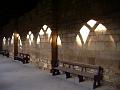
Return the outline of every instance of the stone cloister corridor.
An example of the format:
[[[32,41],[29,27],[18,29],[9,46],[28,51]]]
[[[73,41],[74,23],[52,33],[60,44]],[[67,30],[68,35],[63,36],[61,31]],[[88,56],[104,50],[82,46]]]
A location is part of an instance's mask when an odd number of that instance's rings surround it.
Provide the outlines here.
[[[90,90],[94,89],[99,90],[120,90],[120,19],[120,15],[119,0],[99,0],[101,1],[94,0],[90,1],[86,0],[39,0],[24,0],[23,2],[18,0],[15,4],[11,1],[8,6],[6,3],[3,7],[1,4],[0,15],[0,77],[0,89],[7,90],[40,90],[38,89],[47,90],[79,90]]]

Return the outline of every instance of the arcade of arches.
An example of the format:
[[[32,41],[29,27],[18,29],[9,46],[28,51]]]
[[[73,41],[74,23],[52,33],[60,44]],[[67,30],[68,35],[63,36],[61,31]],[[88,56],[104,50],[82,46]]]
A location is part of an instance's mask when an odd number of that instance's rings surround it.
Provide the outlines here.
[[[86,23],[76,32],[73,33],[69,32],[64,33],[59,31],[58,34],[57,38],[58,54],[58,58],[59,60],[76,62],[81,63],[93,64],[93,65],[97,64],[98,65],[102,65],[105,69],[106,71],[104,75],[105,79],[109,79],[110,81],[110,76],[107,76],[109,71],[110,75],[111,75],[112,71],[110,73],[109,69],[112,70],[119,71],[119,56],[117,52],[119,52],[120,51],[116,51],[118,47],[116,47],[114,35],[110,33],[110,31],[103,25],[94,20],[91,19]],[[3,49],[5,49],[9,50],[10,54],[10,57],[14,57],[14,36],[18,37],[18,52],[22,52],[30,54],[31,57],[30,62],[35,64],[38,68],[46,69],[50,70],[51,68],[51,47],[52,39],[51,35],[52,31],[47,25],[44,25],[36,35],[36,37],[30,30],[26,36],[26,39],[22,40],[21,39],[19,34],[13,33],[13,35],[12,36],[8,38],[4,37],[3,40]],[[112,56],[110,50],[111,51],[115,53],[113,54]],[[116,56],[114,58],[113,55],[114,55]]]
[[[51,15],[50,13],[43,18],[37,18],[41,16],[37,16],[36,12],[40,10],[39,9],[37,5],[37,9],[34,9],[25,16],[21,16],[18,20],[17,30],[12,26],[15,26],[14,22],[16,22],[14,20],[4,27],[4,31],[8,30],[8,31],[13,29],[14,31],[9,35],[3,36],[2,50],[3,49],[8,49],[10,53],[10,57],[14,58],[15,46],[15,38],[17,37],[18,41],[17,43],[18,49],[17,47],[18,51],[16,52],[23,52],[29,54],[30,54],[30,63],[35,64],[38,68],[48,70],[52,69],[51,62],[53,60],[69,61],[73,62],[89,64],[102,66],[104,69],[104,80],[110,82],[120,82],[120,28],[117,28],[117,24],[114,29],[114,25],[110,25],[105,23],[106,22],[110,22],[111,21],[106,21],[106,19],[100,20],[91,19],[83,20],[82,18],[81,22],[78,18],[77,22],[70,22],[69,20],[61,24],[57,25],[56,24],[57,21],[53,21],[54,17],[50,17]],[[32,21],[29,21],[29,16],[32,17]],[[47,10],[44,10],[40,12],[43,12]],[[40,21],[40,26],[39,23],[39,19]],[[48,8],[46,9],[50,9],[52,8]],[[64,14],[62,17],[64,18]],[[61,21],[59,23],[63,21],[61,19]]]

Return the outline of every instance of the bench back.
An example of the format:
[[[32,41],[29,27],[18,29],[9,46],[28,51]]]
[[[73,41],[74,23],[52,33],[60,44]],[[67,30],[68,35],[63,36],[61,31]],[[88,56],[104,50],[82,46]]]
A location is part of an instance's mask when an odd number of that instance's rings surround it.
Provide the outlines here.
[[[9,51],[7,50],[0,50],[0,55],[1,53],[4,57],[5,56],[9,57]]]
[[[61,61],[59,63],[67,64],[70,65],[82,67],[86,68],[99,69],[99,66],[97,65],[83,64],[84,63],[73,62]]]
[[[3,54],[8,53],[8,50],[0,50],[0,53]]]
[[[30,55],[28,54],[22,53],[18,53],[18,57],[26,59],[30,59]]]
[[[28,54],[23,54],[23,58],[28,59],[30,59],[30,55]]]

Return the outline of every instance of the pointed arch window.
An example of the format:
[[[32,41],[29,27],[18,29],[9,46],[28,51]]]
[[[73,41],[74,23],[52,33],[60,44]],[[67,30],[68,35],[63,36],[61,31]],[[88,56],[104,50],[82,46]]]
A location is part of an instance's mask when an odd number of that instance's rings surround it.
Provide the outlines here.
[[[32,32],[30,30],[27,35],[27,38],[29,42],[29,44],[30,46],[33,42],[34,36]]]
[[[47,25],[43,25],[42,30],[41,28],[37,37],[37,44],[40,44],[41,40],[42,37],[43,39],[46,35],[49,42],[50,40],[52,31]]]
[[[21,49],[22,47],[22,43],[20,35],[18,37],[18,45]]]
[[[80,43],[85,44],[88,38],[90,31],[94,31],[94,32],[105,32],[108,29],[103,25],[102,24],[97,22],[98,22],[92,19],[87,22],[86,24],[82,26],[82,28],[79,31],[80,33],[79,35],[77,34],[77,36],[76,36],[76,41],[78,45],[80,45]],[[93,30],[93,28],[96,25],[96,28]],[[86,26],[89,25],[90,27]],[[80,35],[80,37],[79,36]],[[91,27],[91,28],[90,28]]]
[[[84,44],[85,44],[89,34],[90,30],[84,25],[80,30],[81,31],[79,31],[83,40]]]
[[[4,36],[3,41],[3,45],[6,45],[6,38]]]
[[[11,43],[12,44],[14,44],[14,35],[16,35],[16,36],[18,39],[18,45],[21,49],[22,47],[22,43],[21,38],[19,34],[16,34],[13,33],[11,40],[11,41],[10,40],[10,38],[8,38],[8,46],[9,44],[10,41]]]

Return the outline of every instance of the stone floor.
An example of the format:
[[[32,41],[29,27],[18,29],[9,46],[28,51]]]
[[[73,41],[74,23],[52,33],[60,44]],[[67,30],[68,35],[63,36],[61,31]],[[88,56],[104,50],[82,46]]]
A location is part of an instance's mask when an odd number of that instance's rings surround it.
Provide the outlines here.
[[[0,56],[0,90],[93,90],[92,87],[92,85],[93,81],[87,81],[80,83],[78,83],[78,79],[77,78],[65,79],[65,75],[53,76],[47,71],[41,70],[34,66],[35,65],[29,64],[22,64],[21,62],[17,61],[15,61],[11,58],[3,57],[1,54]],[[95,89],[96,90],[118,90],[108,85],[104,85],[100,87]]]

